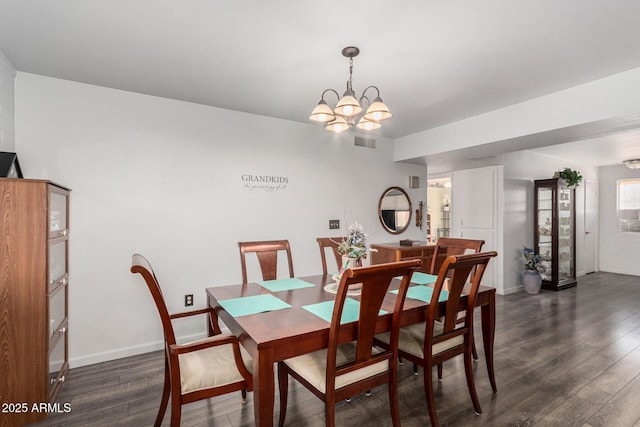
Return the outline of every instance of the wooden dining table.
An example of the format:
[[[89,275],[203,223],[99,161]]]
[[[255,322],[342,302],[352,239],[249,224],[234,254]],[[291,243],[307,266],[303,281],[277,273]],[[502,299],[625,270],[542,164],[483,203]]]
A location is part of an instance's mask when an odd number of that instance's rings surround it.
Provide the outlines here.
[[[220,319],[240,341],[253,358],[253,382],[255,421],[256,426],[272,426],[274,421],[274,364],[285,359],[327,348],[330,323],[307,310],[302,306],[333,300],[335,295],[325,290],[325,286],[336,282],[330,275],[319,275],[299,278],[315,286],[277,292],[271,292],[258,283],[254,283],[212,287],[206,289],[209,306],[215,309]],[[497,392],[493,364],[493,350],[495,327],[495,288],[480,286],[476,306],[481,308],[481,322],[484,352],[490,381],[493,391]],[[234,317],[221,305],[220,301],[270,293],[292,307]],[[424,321],[428,303],[413,299],[406,298],[401,319],[401,326],[408,325]],[[381,309],[387,312],[379,317],[376,327],[376,333],[384,332],[389,330],[396,294],[389,292]],[[355,339],[357,322],[343,324],[340,334],[340,342],[347,342]],[[390,290],[399,288],[400,281],[395,279],[391,285]]]

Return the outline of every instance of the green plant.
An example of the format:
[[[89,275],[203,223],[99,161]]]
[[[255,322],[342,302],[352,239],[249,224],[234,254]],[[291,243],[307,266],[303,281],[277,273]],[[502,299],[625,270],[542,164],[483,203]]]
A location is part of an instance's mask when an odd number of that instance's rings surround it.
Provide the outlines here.
[[[573,187],[579,185],[582,180],[582,175],[578,171],[571,169],[567,167],[563,170],[559,172],[559,178],[563,179],[566,183],[568,187]]]

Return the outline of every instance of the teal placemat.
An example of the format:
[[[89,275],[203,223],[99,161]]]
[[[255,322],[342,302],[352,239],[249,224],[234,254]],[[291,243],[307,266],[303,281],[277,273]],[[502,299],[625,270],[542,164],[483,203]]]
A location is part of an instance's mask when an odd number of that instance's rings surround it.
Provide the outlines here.
[[[411,278],[411,282],[416,284],[423,285],[433,283],[437,282],[436,281],[438,276],[437,275],[433,275],[420,272],[414,272]]]
[[[407,297],[412,299],[416,299],[427,303],[431,302],[431,298],[433,293],[433,288],[423,285],[409,287],[407,293]],[[440,302],[448,300],[448,293],[446,290],[442,290],[439,297]],[[395,290],[390,292],[396,294],[397,294],[399,290]]]
[[[314,284],[307,282],[297,278],[284,278],[286,279],[281,279],[265,281],[261,281],[257,282],[258,284],[272,292],[277,292],[303,288],[316,286]]]
[[[313,304],[301,307],[315,315],[330,323],[331,321],[334,308],[334,301],[327,301],[319,303]],[[359,310],[360,306],[359,301],[346,297],[341,318],[341,324],[357,321],[359,317]],[[380,310],[379,314],[386,314],[386,311]]]
[[[435,283],[437,279],[438,275],[433,275],[420,272],[414,272],[411,278],[411,283],[415,283],[421,285],[429,284],[431,283]],[[402,276],[398,276],[397,279],[401,280]]]
[[[263,294],[259,295],[222,300],[218,302],[226,311],[234,317],[237,317],[282,309],[291,307],[289,304],[270,294]]]

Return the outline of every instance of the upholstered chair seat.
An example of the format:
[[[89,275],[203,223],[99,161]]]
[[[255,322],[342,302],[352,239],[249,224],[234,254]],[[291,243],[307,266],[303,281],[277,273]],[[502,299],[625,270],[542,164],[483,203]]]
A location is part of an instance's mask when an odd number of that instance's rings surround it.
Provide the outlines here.
[[[323,393],[326,393],[327,349],[322,350],[288,359],[284,361],[287,366]],[[339,389],[343,387],[365,379],[380,373],[386,373],[389,369],[388,359],[374,364],[336,377],[335,388]],[[356,352],[356,343],[352,342],[337,346],[336,367],[338,368],[354,361]],[[373,355],[380,353],[380,349],[374,347],[372,350]]]
[[[228,344],[209,348],[179,355],[179,361],[181,385],[181,392],[184,394],[195,391],[215,387],[219,387],[243,381],[243,377],[237,369],[232,345]],[[240,347],[241,355],[245,366],[249,372],[252,372],[252,359],[248,352],[242,347]]]
[[[426,323],[423,323],[411,325],[400,329],[398,344],[398,348],[404,352],[420,358],[424,358],[425,336]],[[435,344],[432,348],[432,355],[437,355],[449,349],[463,344],[464,340],[463,336],[459,335],[439,343]],[[434,337],[442,335],[444,328],[444,324],[437,321],[434,325]],[[376,339],[389,345],[390,335],[387,331],[386,333],[376,335]]]

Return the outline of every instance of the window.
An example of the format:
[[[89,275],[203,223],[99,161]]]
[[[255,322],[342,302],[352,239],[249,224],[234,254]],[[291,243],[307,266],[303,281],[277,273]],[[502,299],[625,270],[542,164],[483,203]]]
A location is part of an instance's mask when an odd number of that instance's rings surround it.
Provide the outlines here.
[[[618,214],[619,228],[621,232],[640,232],[640,179],[629,179],[627,180],[620,180],[617,182],[618,188]]]

